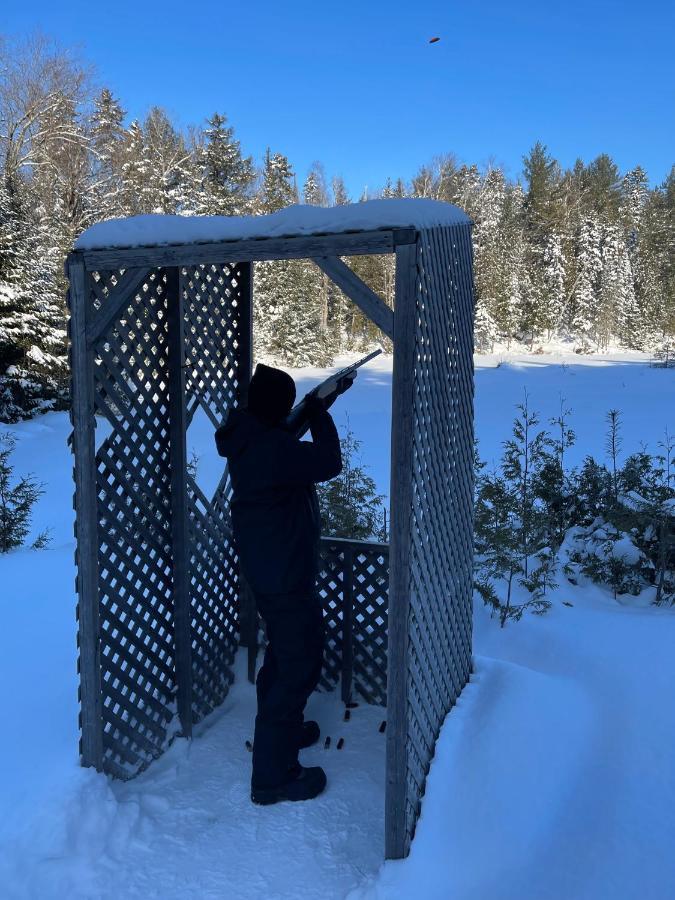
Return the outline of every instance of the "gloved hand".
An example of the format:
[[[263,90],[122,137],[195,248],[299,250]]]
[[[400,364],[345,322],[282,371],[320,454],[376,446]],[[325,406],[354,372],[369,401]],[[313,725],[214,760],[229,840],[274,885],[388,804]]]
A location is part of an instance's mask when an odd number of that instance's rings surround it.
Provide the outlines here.
[[[307,417],[311,420],[313,418],[322,411],[326,410],[326,405],[325,400],[317,396],[315,393],[311,392],[304,397],[304,405]]]
[[[353,372],[339,380],[331,393],[324,398],[326,408],[329,408],[341,394],[345,393],[352,385],[357,373]]]

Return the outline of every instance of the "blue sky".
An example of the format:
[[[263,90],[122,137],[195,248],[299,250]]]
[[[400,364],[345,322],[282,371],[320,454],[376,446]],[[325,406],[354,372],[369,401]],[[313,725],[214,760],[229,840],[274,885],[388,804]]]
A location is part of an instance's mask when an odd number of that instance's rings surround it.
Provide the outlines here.
[[[641,163],[654,183],[660,182],[675,161],[675,3],[647,0],[637,4],[569,0],[564,3],[522,2],[418,2],[414,0],[321,2],[149,2],[124,0],[108,3],[5,0],[0,18],[0,31],[16,36],[39,30],[78,50],[80,56],[96,67],[98,81],[112,88],[132,117],[142,117],[152,103],[164,106],[180,124],[197,123],[216,110],[227,114],[246,152],[261,158],[267,145],[290,156],[301,182],[312,160],[321,159],[330,175],[342,173],[353,195],[382,185],[387,175],[410,178],[419,164],[440,153],[453,152],[461,161],[502,164],[512,178],[520,174],[522,155],[539,138],[565,166],[607,151],[624,170]],[[432,35],[442,40],[430,46]]]

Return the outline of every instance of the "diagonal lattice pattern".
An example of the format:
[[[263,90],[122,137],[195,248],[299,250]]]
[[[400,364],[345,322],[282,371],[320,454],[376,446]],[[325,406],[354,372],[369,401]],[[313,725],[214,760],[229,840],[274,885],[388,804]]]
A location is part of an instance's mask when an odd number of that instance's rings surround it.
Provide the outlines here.
[[[360,544],[355,541],[352,562],[353,593],[352,627],[353,693],[373,704],[386,706],[387,688],[387,636],[389,561],[389,547],[385,544]]]
[[[180,265],[167,269],[120,268],[113,271],[86,272],[86,255],[71,254],[76,297],[72,347],[77,498],[78,580],[82,674],[83,760],[121,778],[131,777],[161,753],[179,728],[200,720],[224,700],[232,679],[232,661],[238,643],[240,588],[229,519],[230,483],[226,469],[212,497],[206,496],[185,458],[184,435],[196,415],[218,427],[228,408],[245,399],[251,362],[251,263]],[[344,700],[356,697],[383,704],[388,688],[398,713],[387,747],[395,777],[387,784],[388,842],[396,856],[409,850],[440,725],[469,677],[471,662],[471,593],[473,444],[472,421],[472,355],[473,289],[470,227],[456,226],[416,231],[416,263],[411,267],[411,234],[402,229],[396,251],[405,262],[404,297],[414,300],[401,337],[406,370],[399,383],[406,399],[403,429],[406,469],[396,473],[406,497],[405,515],[391,525],[405,549],[404,583],[397,568],[396,599],[403,613],[396,636],[393,670],[388,672],[389,549],[382,545],[329,538],[322,541],[322,568],[319,583],[328,635],[322,689],[341,687]],[[110,431],[96,446],[93,436],[93,410],[106,418]],[[128,264],[123,251],[101,255],[101,266]],[[412,371],[412,429],[407,425]]]
[[[95,412],[106,417],[110,432],[96,449],[98,576],[102,750],[101,768],[121,778],[131,777],[161,753],[176,730],[176,683],[170,443],[169,355],[167,304],[178,300],[168,296],[166,271],[157,269],[144,273],[134,270],[92,273],[87,277],[89,327],[94,329],[93,370]],[[213,498],[206,498],[189,471],[184,472],[188,509],[192,716],[193,723],[204,717],[224,699],[232,679],[232,663],[238,640],[238,589],[237,562],[228,527],[229,480],[225,471]],[[241,370],[244,316],[241,288],[243,280],[240,266],[211,265],[182,269],[178,275],[184,316],[181,322],[184,362],[186,427],[200,406],[215,425],[221,421],[229,407],[236,404],[249,373]],[[117,292],[131,285],[133,289],[120,309],[111,316]]]
[[[316,585],[322,602],[326,632],[326,645],[320,689],[332,690],[341,682],[343,700],[347,701],[357,695],[368,702],[386,706],[386,637],[388,601],[388,545],[339,538],[323,537],[321,541],[321,567]]]
[[[413,836],[436,739],[444,718],[467,681],[471,670],[472,526],[473,495],[473,297],[470,229],[461,226],[420,231],[417,261],[418,274],[416,348],[414,379],[413,446],[413,504],[407,663],[407,778],[405,804],[406,853]]]
[[[168,455],[168,398],[167,375],[166,282],[161,270],[150,271],[143,285],[98,343],[94,360],[94,396],[96,410],[107,418],[112,430],[96,451],[96,473],[99,549],[99,606],[103,749],[103,769],[121,777],[129,777],[162,752],[175,708],[172,609],[172,572],[170,524],[170,471]],[[100,285],[116,281],[109,272],[90,279],[92,306],[100,299]]]
[[[232,666],[239,639],[239,597],[238,562],[231,538],[229,520],[230,482],[226,470],[212,498],[207,498],[200,490],[194,477],[187,475],[191,549],[190,582],[192,649],[192,720],[199,721],[223,701],[233,679]],[[187,267],[181,271],[180,288],[183,294],[185,363],[186,415],[187,427],[200,406],[215,428],[220,425],[228,408],[236,405],[250,372],[243,372],[241,351],[246,341],[244,300],[242,296],[243,272],[238,264]]]

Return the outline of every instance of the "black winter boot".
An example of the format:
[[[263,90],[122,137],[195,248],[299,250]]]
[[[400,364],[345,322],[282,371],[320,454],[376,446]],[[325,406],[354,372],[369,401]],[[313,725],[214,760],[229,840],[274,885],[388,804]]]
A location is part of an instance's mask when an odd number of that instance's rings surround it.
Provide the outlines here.
[[[256,788],[252,786],[251,795],[252,802],[258,805],[267,805],[287,801],[301,801],[315,798],[325,789],[327,781],[324,770],[320,767],[303,767],[298,764],[291,772],[289,781],[281,785],[270,788]]]

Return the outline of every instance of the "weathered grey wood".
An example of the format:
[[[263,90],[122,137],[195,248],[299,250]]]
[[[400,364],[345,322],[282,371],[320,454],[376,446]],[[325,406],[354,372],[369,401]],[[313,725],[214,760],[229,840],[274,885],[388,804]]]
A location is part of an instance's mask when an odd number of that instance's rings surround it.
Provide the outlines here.
[[[174,638],[178,712],[183,735],[189,738],[192,734],[192,670],[190,588],[190,543],[188,521],[186,432],[183,315],[183,296],[178,268],[171,268],[166,270],[169,403],[169,427],[171,483],[171,516],[174,622]]]
[[[372,321],[392,340],[394,335],[394,313],[378,295],[369,287],[338,257],[312,257],[313,261],[361,310]]]
[[[416,242],[418,233],[416,228],[408,228],[394,229],[393,234],[394,244],[397,246],[408,244],[413,244]]]
[[[240,332],[241,340],[237,372],[238,378],[238,405],[246,405],[248,396],[248,388],[252,373],[253,359],[253,263],[249,261],[240,263],[240,293],[238,300],[241,318]]]
[[[253,263],[249,261],[240,264],[240,293],[238,299],[240,314],[240,328],[241,344],[239,352],[237,375],[237,404],[244,407],[248,401],[248,392],[253,366]],[[247,675],[250,683],[254,683],[258,651],[258,637],[259,625],[255,599],[241,572],[239,572],[239,602],[240,644],[247,647]]]
[[[72,395],[72,408],[76,527],[75,525],[77,575],[81,729],[81,756],[83,765],[102,769],[102,734],[98,570],[98,528],[96,483],[93,354],[88,350],[86,342],[87,277],[82,261],[71,257],[68,266],[69,288]]]
[[[144,283],[148,275],[147,268],[133,268],[125,271],[116,289],[110,294],[105,305],[99,314],[89,324],[87,328],[87,344],[91,348],[96,342],[108,329],[112,323],[116,321],[124,307]]]
[[[354,564],[353,545],[347,545],[344,550],[343,589],[342,632],[342,662],[341,695],[342,701],[346,704],[351,700],[353,671],[353,579],[354,574],[353,569]]]
[[[318,236],[314,235],[283,238],[268,238],[200,244],[196,243],[153,247],[118,248],[82,251],[87,269],[93,271],[113,270],[119,268],[134,267],[153,268],[163,266],[175,266],[248,261],[299,258],[311,258],[317,256],[343,256],[393,252],[395,245],[392,230],[355,232]]]
[[[409,599],[412,491],[413,413],[413,389],[415,338],[417,270],[416,244],[398,246],[396,253],[396,304],[394,314],[394,349],[392,395],[391,469],[390,504],[391,526],[388,631],[387,751],[385,817],[385,857],[392,859],[404,857],[406,848],[405,809],[407,770],[406,740],[407,732],[407,651]]]
[[[386,856],[404,857],[410,846],[438,731],[469,675],[471,660],[471,476],[473,459],[471,349],[472,296],[470,231],[458,226],[79,252],[69,258],[80,281],[80,332],[71,349],[75,383],[73,417],[81,475],[78,485],[78,549],[83,717],[83,760],[99,759],[104,772],[130,778],[164,751],[176,695],[184,734],[223,701],[232,678],[237,639],[245,630],[245,597],[229,526],[230,481],[225,470],[213,498],[206,497],[186,467],[185,432],[200,409],[217,428],[230,405],[245,403],[251,367],[251,262],[260,259],[311,257],[394,342],[391,504],[391,561],[387,544],[323,538],[318,583],[328,638],[320,686],[333,691],[341,679],[343,692],[383,706],[388,687]],[[338,257],[396,251],[396,297],[394,314]],[[113,432],[93,451],[93,404],[106,414]],[[97,280],[85,276],[87,267],[98,270]],[[96,540],[85,536],[92,521]]]

